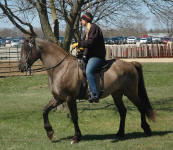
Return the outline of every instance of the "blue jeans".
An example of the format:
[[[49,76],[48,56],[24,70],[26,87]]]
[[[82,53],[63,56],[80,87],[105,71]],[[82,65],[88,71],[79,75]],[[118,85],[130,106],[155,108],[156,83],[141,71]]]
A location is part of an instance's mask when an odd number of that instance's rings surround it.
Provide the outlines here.
[[[90,90],[92,94],[95,98],[99,98],[98,92],[97,89],[96,80],[94,75],[96,71],[99,67],[101,67],[104,62],[104,60],[100,58],[96,57],[93,57],[89,59],[86,67],[86,74],[89,84]]]

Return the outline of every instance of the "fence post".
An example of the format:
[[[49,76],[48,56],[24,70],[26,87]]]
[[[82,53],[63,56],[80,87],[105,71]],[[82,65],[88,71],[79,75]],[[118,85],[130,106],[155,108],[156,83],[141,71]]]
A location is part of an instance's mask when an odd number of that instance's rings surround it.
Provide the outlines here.
[[[125,57],[129,57],[128,56],[129,47],[128,47],[125,54]]]
[[[139,47],[137,47],[137,50],[136,57],[139,57]]]
[[[156,47],[157,59],[159,56],[158,49],[158,45],[157,43]]]
[[[116,57],[118,57],[118,52],[120,48],[121,47],[118,48],[117,46],[116,53]]]
[[[149,45],[147,43],[146,48],[146,57],[149,57]]]
[[[171,56],[170,53],[170,47],[168,43],[167,47],[168,51],[168,56],[170,57]]]
[[[166,57],[166,46],[164,44],[164,57]]]
[[[134,46],[133,49],[131,46],[131,58],[133,58],[133,50]]]
[[[170,58],[172,55],[172,51],[171,44],[169,42],[168,45],[170,54]]]
[[[154,52],[153,51],[154,47],[153,43],[151,48],[152,52],[152,59],[154,56]]]
[[[10,48],[8,48],[8,52],[9,64],[9,72],[11,72],[11,66],[10,68],[11,64],[11,60],[10,56],[11,58],[10,53]]]
[[[136,48],[135,46],[134,55],[133,57],[136,57],[137,50],[137,46]]]

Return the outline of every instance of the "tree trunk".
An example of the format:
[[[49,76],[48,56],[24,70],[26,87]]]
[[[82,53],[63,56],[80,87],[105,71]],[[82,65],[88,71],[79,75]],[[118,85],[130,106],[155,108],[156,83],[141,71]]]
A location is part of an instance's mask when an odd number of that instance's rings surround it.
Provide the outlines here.
[[[83,0],[76,0],[73,5],[73,7],[72,7],[69,15],[66,21],[66,26],[64,40],[63,44],[63,48],[68,51],[69,51],[72,38],[73,38],[74,32],[75,27],[74,27],[76,19],[78,18],[76,17],[81,15],[80,14],[81,8],[84,2]]]
[[[56,13],[55,5],[54,4],[54,0],[49,0],[50,2],[50,8],[51,10],[53,23],[54,27],[54,32],[53,30],[54,34],[54,35],[57,41],[59,40],[59,23]]]
[[[81,40],[81,36],[82,26],[80,29],[79,26],[80,15],[78,15],[75,22],[74,27],[74,35],[75,41],[77,41]]]
[[[64,35],[63,48],[67,51],[69,51],[71,42],[73,35],[74,31],[72,25],[70,27],[70,24],[66,24],[65,37]]]
[[[59,42],[59,22],[57,18],[54,20],[54,35]]]
[[[57,41],[52,31],[49,21],[48,17],[46,4],[46,0],[40,0],[40,1],[36,3],[36,7],[39,14],[39,16],[40,20],[43,33],[46,39],[53,40],[51,41],[57,42]]]

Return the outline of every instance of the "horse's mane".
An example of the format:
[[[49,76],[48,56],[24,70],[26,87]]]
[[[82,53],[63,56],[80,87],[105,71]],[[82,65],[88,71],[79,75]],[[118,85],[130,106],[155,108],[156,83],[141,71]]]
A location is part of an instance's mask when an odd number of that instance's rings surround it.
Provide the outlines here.
[[[36,37],[36,38],[46,42],[46,41],[49,42],[56,44],[55,42],[49,39],[47,39],[43,37]]]
[[[65,54],[67,54],[67,51],[61,47],[55,42],[54,41],[43,38],[41,38],[37,37],[36,39],[41,42],[51,44],[51,45],[56,47],[57,48],[62,52]]]
[[[37,39],[36,37],[37,41],[49,44],[49,45],[52,44],[50,45],[55,47],[55,49],[57,49],[63,53],[65,55],[66,55],[70,52],[68,52],[57,44],[57,43],[51,40],[50,40],[43,38],[37,37]],[[75,57],[70,54],[74,59]]]

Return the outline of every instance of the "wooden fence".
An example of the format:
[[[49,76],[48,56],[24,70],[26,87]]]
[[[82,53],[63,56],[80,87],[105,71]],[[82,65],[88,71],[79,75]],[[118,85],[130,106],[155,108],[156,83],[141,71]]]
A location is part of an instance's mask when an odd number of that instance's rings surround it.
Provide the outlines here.
[[[167,44],[147,44],[139,45],[135,44],[123,45],[106,45],[107,54],[106,55],[106,59],[117,58],[158,58],[169,57],[173,57],[173,44],[171,43]]]
[[[32,72],[27,72],[21,73],[18,68],[18,62],[20,58],[20,52],[21,48],[19,47],[11,48],[13,47],[0,47],[0,77],[8,76],[25,75],[30,75],[31,73]],[[42,63],[40,61],[36,61],[38,62],[35,62],[32,68],[36,69],[42,67]],[[44,73],[46,72],[37,72],[37,74]]]

